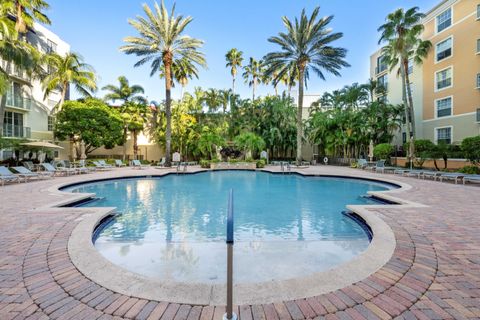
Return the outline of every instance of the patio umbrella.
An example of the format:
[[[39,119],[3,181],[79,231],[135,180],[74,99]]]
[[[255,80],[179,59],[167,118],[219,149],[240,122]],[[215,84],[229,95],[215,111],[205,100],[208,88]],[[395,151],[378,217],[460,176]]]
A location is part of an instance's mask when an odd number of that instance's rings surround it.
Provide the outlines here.
[[[64,149],[63,147],[47,142],[37,141],[33,141],[35,142],[31,142],[23,143],[20,145],[33,147],[40,148],[42,152],[43,159],[39,157],[38,156],[40,163],[43,163],[45,156],[44,148],[45,149]]]
[[[85,153],[86,149],[85,151],[85,142],[82,140],[80,143],[80,158],[81,160],[85,160],[87,157]]]
[[[20,145],[26,146],[35,147],[43,149],[65,149],[62,147],[48,142],[36,141],[35,142],[31,142],[23,143]]]
[[[372,161],[372,160],[374,156],[374,147],[373,140],[370,140],[369,147],[369,151],[368,156],[370,161]]]

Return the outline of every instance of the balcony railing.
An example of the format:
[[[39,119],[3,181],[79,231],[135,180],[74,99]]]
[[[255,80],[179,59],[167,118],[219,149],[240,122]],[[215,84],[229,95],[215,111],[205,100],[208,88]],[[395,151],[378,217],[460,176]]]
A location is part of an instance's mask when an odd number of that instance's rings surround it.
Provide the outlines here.
[[[8,107],[18,108],[26,110],[31,110],[32,103],[31,99],[20,96],[10,95],[12,94],[7,94],[6,103]]]
[[[11,63],[7,63],[6,61],[2,60],[0,60],[2,62],[0,62],[3,69],[11,76],[21,79],[25,81],[30,81],[30,79],[27,73],[23,70],[19,68]]]
[[[8,124],[4,124],[3,131],[3,137],[20,138],[30,138],[31,136],[31,131],[30,127],[25,127],[16,125]]]

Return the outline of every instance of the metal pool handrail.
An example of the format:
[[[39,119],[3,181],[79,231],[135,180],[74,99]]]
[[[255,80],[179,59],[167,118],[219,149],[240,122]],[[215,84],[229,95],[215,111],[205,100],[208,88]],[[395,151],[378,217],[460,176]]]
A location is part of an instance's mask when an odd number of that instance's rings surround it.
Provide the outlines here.
[[[227,303],[226,312],[223,317],[224,320],[237,320],[237,315],[233,311],[233,255],[234,233],[234,204],[233,189],[231,189],[229,195],[228,203],[227,224],[227,233],[226,237],[227,251]]]

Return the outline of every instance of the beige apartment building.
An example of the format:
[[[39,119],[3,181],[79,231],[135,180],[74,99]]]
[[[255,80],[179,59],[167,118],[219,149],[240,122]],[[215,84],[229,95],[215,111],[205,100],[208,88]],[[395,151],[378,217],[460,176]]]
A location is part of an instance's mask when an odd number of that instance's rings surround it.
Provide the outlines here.
[[[431,41],[432,47],[427,57],[421,65],[410,64],[409,71],[413,96],[416,125],[417,139],[428,139],[434,142],[458,143],[467,137],[480,135],[480,0],[444,0],[427,12],[423,22],[425,28],[423,39]],[[387,96],[378,96],[377,99],[384,99],[393,104],[402,104],[402,92],[401,79],[397,75],[397,69],[390,72],[382,60],[381,50],[377,50],[370,58],[370,73],[372,78],[376,79],[387,87]],[[405,141],[406,134],[403,130],[395,137],[394,143],[400,145]]]

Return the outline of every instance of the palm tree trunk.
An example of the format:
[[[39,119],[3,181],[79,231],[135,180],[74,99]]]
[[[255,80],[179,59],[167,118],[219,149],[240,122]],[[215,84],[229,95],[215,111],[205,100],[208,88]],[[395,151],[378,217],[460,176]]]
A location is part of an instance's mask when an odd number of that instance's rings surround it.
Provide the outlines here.
[[[7,94],[5,91],[5,94],[1,96],[0,103],[0,137],[3,136],[3,132],[5,115],[6,103],[7,98]]]
[[[252,101],[256,100],[255,99],[255,95],[256,83],[256,79],[254,76],[253,80],[253,84],[252,88],[253,86],[252,95]]]
[[[170,168],[171,164],[171,83],[171,70],[172,58],[171,54],[164,54],[163,60],[165,67],[165,75],[166,97],[166,104],[165,108],[166,118],[166,131],[165,135],[166,141],[166,145],[165,166]]]
[[[400,70],[402,81],[402,95],[404,107],[405,117],[406,140],[406,142],[410,143],[410,137],[411,130],[410,123],[409,118],[410,120],[409,113],[409,108],[406,95],[406,82],[405,71],[405,67],[402,62],[400,65]],[[410,153],[408,156],[411,157]],[[410,149],[411,148],[409,148],[408,153]]]
[[[235,94],[235,76],[233,76],[232,79],[232,95]]]
[[[132,131],[133,135],[133,145],[134,159],[137,160],[138,158],[138,147],[137,130],[134,130]]]
[[[126,150],[127,134],[127,128],[128,127],[124,126],[124,130],[123,135],[124,136],[123,143],[123,151],[122,160],[125,161],[126,159]]]
[[[411,127],[413,139],[414,141],[416,138],[415,117],[413,103],[413,99],[410,85],[410,81],[408,71],[408,59],[405,59],[403,63],[404,64],[405,78],[406,91],[409,105],[409,108],[411,120]]]
[[[303,134],[302,119],[303,107],[304,85],[304,69],[300,65],[299,70],[299,80],[298,87],[299,91],[298,96],[297,122],[297,135],[296,140],[297,144],[296,149],[296,157],[297,165],[301,165],[302,155],[302,138]]]

